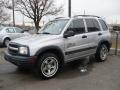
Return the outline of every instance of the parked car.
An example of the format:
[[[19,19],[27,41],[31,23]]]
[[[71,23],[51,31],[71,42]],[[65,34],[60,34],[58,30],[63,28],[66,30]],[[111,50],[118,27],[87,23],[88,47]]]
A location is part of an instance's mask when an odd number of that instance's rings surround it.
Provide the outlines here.
[[[5,59],[10,62],[18,66],[19,67],[32,67],[39,76],[44,79],[49,79],[55,76],[63,66],[64,64],[65,63],[76,60],[81,60],[79,59],[88,56],[95,55],[96,60],[101,62],[106,60],[111,46],[111,35],[108,29],[107,25],[103,19],[97,16],[83,15],[79,15],[81,16],[75,16],[71,18],[61,18],[51,21],[44,26],[38,33],[38,34],[32,36],[24,37],[11,41],[5,54]]]
[[[7,46],[10,41],[14,39],[28,35],[30,34],[26,33],[23,33],[25,32],[21,29],[17,27],[0,27],[0,45],[2,45]]]
[[[26,33],[29,33],[29,30],[26,29],[22,32]]]
[[[0,28],[3,28],[5,26],[1,25],[0,24]]]

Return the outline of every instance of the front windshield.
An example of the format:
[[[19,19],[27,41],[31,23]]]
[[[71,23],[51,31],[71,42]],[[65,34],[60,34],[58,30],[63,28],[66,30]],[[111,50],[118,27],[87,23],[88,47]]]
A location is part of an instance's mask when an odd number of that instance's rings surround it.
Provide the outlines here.
[[[56,35],[60,34],[62,30],[63,30],[66,25],[68,21],[69,20],[65,19],[63,20],[55,20],[48,23],[40,30],[39,29],[38,33],[43,34],[49,34]]]

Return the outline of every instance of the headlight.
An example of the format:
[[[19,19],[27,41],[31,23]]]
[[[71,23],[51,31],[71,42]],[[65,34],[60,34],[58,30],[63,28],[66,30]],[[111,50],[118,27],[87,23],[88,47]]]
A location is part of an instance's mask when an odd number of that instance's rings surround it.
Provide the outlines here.
[[[26,55],[28,54],[28,48],[26,47],[19,47],[19,54]]]

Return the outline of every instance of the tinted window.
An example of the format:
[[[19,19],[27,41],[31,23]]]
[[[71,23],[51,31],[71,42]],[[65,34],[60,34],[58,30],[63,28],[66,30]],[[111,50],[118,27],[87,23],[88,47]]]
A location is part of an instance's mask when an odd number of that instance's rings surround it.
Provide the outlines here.
[[[80,20],[73,20],[68,29],[68,30],[72,30],[76,33],[74,34],[80,34],[85,33],[85,28],[83,19],[78,19]]]
[[[88,32],[91,32],[100,31],[100,27],[98,21],[94,19],[86,19],[86,21]]]
[[[16,32],[17,33],[21,33],[23,30],[19,28],[15,28]]]
[[[100,19],[99,18],[99,22],[100,22],[103,29],[104,30],[108,30],[108,28],[104,21]]]
[[[14,29],[12,28],[8,28],[6,29],[7,33],[15,33]]]

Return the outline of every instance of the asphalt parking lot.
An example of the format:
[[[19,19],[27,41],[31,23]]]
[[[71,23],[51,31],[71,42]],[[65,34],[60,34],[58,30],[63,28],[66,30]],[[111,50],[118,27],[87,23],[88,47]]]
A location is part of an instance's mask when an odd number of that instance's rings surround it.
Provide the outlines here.
[[[111,55],[109,56],[107,61],[105,62],[100,63],[96,62],[95,61],[92,57],[91,60],[91,62],[88,67],[88,72],[84,73],[81,73],[79,68],[81,64],[78,61],[72,62],[66,65],[63,71],[58,74],[55,78],[48,80],[41,80],[35,77],[34,74],[33,75],[31,71],[19,71],[16,66],[15,66],[10,63],[5,61],[3,57],[3,51],[5,50],[4,48],[0,48],[0,90],[119,90],[120,88],[120,57],[118,56],[113,56]]]

